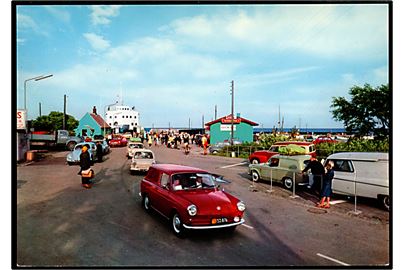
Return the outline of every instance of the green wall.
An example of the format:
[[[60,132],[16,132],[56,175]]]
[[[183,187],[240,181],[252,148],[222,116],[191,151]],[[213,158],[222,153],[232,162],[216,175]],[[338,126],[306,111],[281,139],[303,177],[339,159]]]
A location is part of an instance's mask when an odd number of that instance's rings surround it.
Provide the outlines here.
[[[79,126],[75,129],[76,135],[77,136],[81,136],[82,134],[82,129],[86,129],[87,131],[87,136],[102,135],[103,135],[103,130],[89,113],[86,113],[79,122]],[[90,127],[94,130],[94,133],[92,133]]]
[[[253,140],[253,126],[243,122],[239,123],[241,124],[234,124],[235,127],[236,125],[236,130],[234,132],[234,139],[237,140],[244,142],[252,142]],[[221,131],[221,125],[226,125],[219,122],[210,126],[210,144],[214,144],[218,142],[221,142],[225,140],[229,140],[231,136],[231,131]],[[230,123],[229,126],[231,126]]]

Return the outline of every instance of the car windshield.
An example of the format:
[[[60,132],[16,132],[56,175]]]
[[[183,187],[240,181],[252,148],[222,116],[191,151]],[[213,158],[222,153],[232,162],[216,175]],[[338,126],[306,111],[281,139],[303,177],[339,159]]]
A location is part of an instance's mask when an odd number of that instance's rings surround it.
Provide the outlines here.
[[[215,188],[214,176],[210,174],[204,173],[179,173],[181,174],[176,174],[172,176],[172,181],[171,183],[174,190],[183,190],[196,189]]]
[[[153,159],[153,154],[150,152],[136,152],[134,155],[134,159]]]

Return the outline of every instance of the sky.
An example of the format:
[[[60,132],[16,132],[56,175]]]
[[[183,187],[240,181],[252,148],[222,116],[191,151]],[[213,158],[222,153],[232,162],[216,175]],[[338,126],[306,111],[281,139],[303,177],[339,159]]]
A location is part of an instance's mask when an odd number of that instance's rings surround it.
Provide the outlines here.
[[[39,116],[39,102],[43,116],[52,111],[63,111],[63,97],[67,94],[67,113],[79,120],[95,106],[101,115],[105,106],[122,100],[123,104],[135,108],[140,114],[140,126],[148,127],[188,127],[190,118],[191,127],[201,128],[203,122],[214,120],[217,106],[217,118],[231,113],[231,81],[234,81],[235,113],[264,127],[277,126],[279,111],[284,120],[284,127],[315,128],[342,128],[344,123],[333,120],[331,109],[332,98],[341,96],[350,100],[349,91],[354,85],[361,86],[367,83],[375,87],[388,83],[388,47],[388,4],[329,4],[325,4],[181,5],[17,5],[16,23],[17,69],[17,108],[24,109],[24,81],[37,76],[52,74],[50,78],[38,81],[28,81],[26,99],[29,120]]]

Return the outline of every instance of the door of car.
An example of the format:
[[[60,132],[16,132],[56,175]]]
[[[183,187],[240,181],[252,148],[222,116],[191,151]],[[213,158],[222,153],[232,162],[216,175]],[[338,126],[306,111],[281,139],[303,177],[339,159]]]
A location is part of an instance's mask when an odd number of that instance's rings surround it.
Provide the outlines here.
[[[265,178],[269,180],[270,180],[270,177],[272,177],[272,180],[275,181],[280,181],[282,178],[282,173],[284,172],[279,169],[281,159],[277,157],[271,157],[268,163],[268,169],[264,171],[266,171]]]
[[[351,160],[343,160],[335,159],[331,161],[335,162],[334,163],[334,177],[332,181],[332,191],[335,193],[343,194],[347,195],[351,195],[355,193],[355,173],[353,164]],[[328,159],[325,164],[329,161]]]
[[[172,192],[169,187],[170,180],[170,176],[166,173],[162,173],[160,179],[160,180],[156,188],[155,193],[154,203],[155,207],[160,213],[169,218],[170,217],[171,203],[171,192]]]

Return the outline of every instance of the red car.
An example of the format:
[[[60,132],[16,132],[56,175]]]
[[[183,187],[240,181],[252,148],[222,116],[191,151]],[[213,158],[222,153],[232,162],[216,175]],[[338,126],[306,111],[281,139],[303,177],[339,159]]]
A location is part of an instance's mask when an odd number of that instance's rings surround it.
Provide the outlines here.
[[[300,146],[306,150],[305,154],[310,155],[314,157],[316,157],[316,153],[315,146],[314,144],[310,142],[296,141],[284,141],[282,142],[278,142],[272,145],[269,150],[264,150],[256,151],[249,156],[249,162],[252,164],[264,163],[268,161],[271,157],[279,153],[278,150],[280,146],[286,146],[290,144],[292,144]]]
[[[327,143],[337,143],[338,141],[331,138],[332,137],[322,136],[318,136],[313,142],[314,144]]]
[[[235,197],[224,191],[219,189],[216,183],[219,177],[204,170],[192,167],[170,164],[155,164],[150,167],[145,178],[141,181],[140,188],[140,194],[142,198],[142,206],[148,213],[152,208],[165,217],[170,220],[171,228],[176,236],[181,237],[185,236],[189,230],[200,230],[222,228],[230,232],[234,231],[236,226],[244,223],[243,215],[245,210],[245,204]]]
[[[127,139],[124,137],[120,135],[114,135],[112,139],[110,140],[109,141],[109,146],[112,147],[117,147],[117,146],[119,147],[128,145],[127,144]]]

